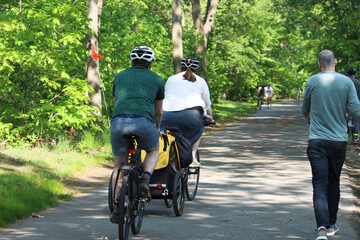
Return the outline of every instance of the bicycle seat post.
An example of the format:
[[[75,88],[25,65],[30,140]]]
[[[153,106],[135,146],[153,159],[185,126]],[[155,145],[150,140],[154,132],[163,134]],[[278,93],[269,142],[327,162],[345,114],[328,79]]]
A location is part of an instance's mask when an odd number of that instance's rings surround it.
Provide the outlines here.
[[[129,140],[128,153],[130,154],[129,156],[129,160],[133,160],[135,157],[135,143],[136,139],[135,136],[129,136]]]

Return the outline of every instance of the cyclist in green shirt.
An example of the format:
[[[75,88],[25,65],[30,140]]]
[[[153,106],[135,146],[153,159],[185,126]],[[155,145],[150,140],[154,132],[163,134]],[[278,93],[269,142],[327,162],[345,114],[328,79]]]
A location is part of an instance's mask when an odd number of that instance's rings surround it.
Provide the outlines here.
[[[139,194],[141,198],[145,198],[151,201],[151,196],[149,186],[149,181],[158,161],[159,153],[159,147],[160,125],[162,118],[162,105],[164,97],[164,82],[162,78],[150,70],[155,59],[155,55],[152,49],[146,46],[141,46],[133,49],[130,55],[132,63],[132,67],[118,73],[115,77],[113,84],[114,109],[111,127],[111,137],[112,151],[114,155],[114,173],[112,187],[116,186],[114,196],[118,196],[122,183],[122,176],[119,176],[117,185],[115,182],[117,178],[117,170],[128,155],[128,140],[127,136],[134,135],[137,137],[137,144],[140,149],[144,149],[147,153],[144,163],[144,172],[141,183],[139,187]],[[119,215],[115,205],[113,214],[110,220],[116,223]]]

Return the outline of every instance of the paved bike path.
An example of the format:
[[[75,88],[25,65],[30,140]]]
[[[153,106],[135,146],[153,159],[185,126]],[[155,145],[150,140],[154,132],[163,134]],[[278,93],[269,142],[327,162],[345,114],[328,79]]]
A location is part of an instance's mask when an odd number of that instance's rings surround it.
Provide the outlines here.
[[[199,192],[194,202],[186,201],[183,217],[176,217],[172,209],[167,209],[162,200],[154,200],[146,207],[143,225],[139,234],[135,236],[131,235],[132,239],[146,240],[169,239],[248,239],[315,239],[315,222],[312,204],[312,191],[310,166],[306,156],[306,149],[308,128],[299,111],[299,101],[286,101],[275,105],[269,110],[265,108],[237,124],[203,139],[200,147],[202,163]],[[61,204],[54,208],[40,213],[41,218],[30,218],[16,224],[0,233],[0,239],[117,239],[117,226],[110,223],[107,202],[107,184],[90,192],[81,194],[72,200]],[[347,173],[345,168],[341,180],[341,200],[338,222],[341,228],[337,235],[328,239],[360,239],[356,234],[351,221],[354,204]]]

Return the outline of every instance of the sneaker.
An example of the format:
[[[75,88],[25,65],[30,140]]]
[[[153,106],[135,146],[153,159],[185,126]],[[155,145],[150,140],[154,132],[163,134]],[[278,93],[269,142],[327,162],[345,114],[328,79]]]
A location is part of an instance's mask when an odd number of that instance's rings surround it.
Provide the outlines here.
[[[329,226],[331,227],[327,229],[327,234],[328,236],[332,236],[336,234],[336,233],[339,229],[339,226],[335,223],[336,224]]]
[[[139,187],[139,197],[142,198],[146,199],[147,202],[150,202],[151,200],[151,195],[149,185],[147,180],[143,180],[140,184]]]
[[[201,166],[200,162],[196,161],[194,161],[188,166],[192,168],[197,168]]]
[[[318,228],[318,233],[316,238],[314,239],[317,240],[325,240],[329,239],[327,237],[327,231],[326,227],[322,226]]]
[[[113,209],[112,216],[110,218],[110,222],[117,224],[119,223],[119,211],[118,207],[115,207],[114,205],[114,211]]]

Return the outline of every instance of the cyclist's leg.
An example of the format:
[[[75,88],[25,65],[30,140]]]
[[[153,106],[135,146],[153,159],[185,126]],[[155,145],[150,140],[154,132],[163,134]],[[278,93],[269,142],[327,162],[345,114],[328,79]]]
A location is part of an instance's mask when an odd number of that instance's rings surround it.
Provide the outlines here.
[[[110,130],[111,130],[111,140],[112,150],[114,157],[114,172],[112,180],[112,188],[115,189],[113,193],[114,198],[116,199],[119,193],[121,186],[122,176],[118,176],[118,170],[124,160],[127,159],[128,153],[128,148],[129,140],[125,136],[129,134],[128,130],[124,127],[128,125],[128,120],[120,117],[115,117],[112,122]],[[116,178],[118,180],[116,183]]]
[[[149,172],[152,174],[155,168],[158,161],[159,155],[159,142],[156,146],[151,149],[145,152],[147,152],[144,162],[144,172]]]
[[[202,138],[199,138],[192,146],[192,151],[193,161],[197,161],[196,158],[196,153],[198,149],[200,143],[200,139]]]
[[[156,124],[145,118],[137,118],[137,127],[134,131],[135,135],[138,137],[137,142],[139,148],[144,150],[147,152],[146,156],[144,160],[144,170],[141,182],[139,186],[139,194],[141,198],[145,198],[149,202],[151,199],[149,184],[152,174],[153,173],[157,163],[159,155],[159,133],[155,125]]]
[[[113,172],[114,172],[112,180],[112,183],[113,195],[116,201],[116,199],[120,191],[122,184],[123,175],[121,171],[118,171],[120,167],[122,162],[126,159],[127,159],[127,156],[120,157],[114,156],[114,168]],[[116,180],[117,178],[117,182],[116,184]],[[118,175],[119,172],[119,177]],[[115,188],[115,193],[114,191]]]

